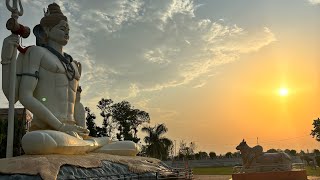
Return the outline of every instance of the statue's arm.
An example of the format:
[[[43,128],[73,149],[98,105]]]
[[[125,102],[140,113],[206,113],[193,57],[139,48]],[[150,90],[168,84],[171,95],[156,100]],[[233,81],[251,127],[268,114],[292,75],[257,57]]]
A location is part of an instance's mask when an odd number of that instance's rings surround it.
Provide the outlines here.
[[[19,39],[18,35],[16,35],[12,34],[4,39],[1,54],[2,73],[2,88],[4,93],[8,100],[9,100],[9,96],[10,76],[11,75],[10,71],[10,67],[11,61],[13,56],[16,56],[17,52],[16,46],[17,47],[19,43]],[[18,58],[21,58],[20,53]]]
[[[74,115],[74,119],[76,120],[76,124],[81,127],[86,128],[85,110],[84,106],[83,105],[80,100],[81,100],[81,93],[82,91],[81,86],[78,85],[77,88],[75,104]],[[80,80],[80,79],[82,71],[82,67],[81,63],[74,60],[75,69],[77,70],[76,74],[76,78],[79,82]]]
[[[14,34],[12,34],[4,39],[2,48],[1,57],[1,64],[3,65],[7,65],[11,63],[11,60],[15,53],[16,53],[17,49],[15,49],[19,44],[19,36]]]
[[[86,127],[85,110],[84,106],[83,105],[80,101],[81,92],[81,88],[79,85],[77,89],[77,94],[75,104],[75,108],[74,117],[76,121],[76,123],[77,125],[85,128]]]
[[[34,77],[30,76],[22,76],[19,88],[19,100],[21,103],[23,105],[29,110],[36,116],[42,120],[47,124],[53,128],[53,129],[58,130],[62,127],[63,124],[52,114],[48,108],[43,105],[40,101],[33,96],[33,93],[36,87],[37,87],[38,79]],[[29,56],[28,57],[24,59],[24,67],[23,69],[24,73],[28,73],[33,74],[39,70],[40,65],[43,54],[37,49],[35,49],[39,47],[32,47],[30,50]]]

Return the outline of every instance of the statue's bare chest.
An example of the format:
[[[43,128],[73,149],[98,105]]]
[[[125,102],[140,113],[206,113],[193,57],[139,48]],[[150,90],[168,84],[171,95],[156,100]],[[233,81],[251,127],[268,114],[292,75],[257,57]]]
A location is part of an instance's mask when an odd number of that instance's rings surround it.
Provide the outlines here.
[[[45,70],[55,74],[65,74],[66,76],[66,68],[67,70],[66,64],[65,64],[58,59],[55,55],[48,51],[46,51],[42,59],[41,60],[41,65],[40,63],[41,68],[45,69]],[[73,62],[71,62],[71,66],[72,64],[74,71],[75,69],[75,79],[78,80],[80,79],[80,74],[79,74],[77,65]],[[67,81],[67,78],[66,79]]]
[[[55,73],[60,73],[65,74],[65,69],[61,61],[54,55],[49,52],[46,52],[42,59],[41,58],[41,62],[40,66],[44,69],[50,72]]]
[[[41,72],[40,70],[40,76],[39,80],[43,82],[40,84],[47,84],[51,83],[46,81],[56,82],[54,84],[55,88],[59,88],[68,89],[75,93],[77,88],[79,79],[80,79],[80,75],[78,71],[78,68],[74,62],[71,62],[71,66],[72,65],[75,72],[75,76],[73,80],[69,80],[67,77],[66,72],[66,65],[63,64],[55,55],[48,51],[47,50],[41,60],[40,66],[42,70]]]

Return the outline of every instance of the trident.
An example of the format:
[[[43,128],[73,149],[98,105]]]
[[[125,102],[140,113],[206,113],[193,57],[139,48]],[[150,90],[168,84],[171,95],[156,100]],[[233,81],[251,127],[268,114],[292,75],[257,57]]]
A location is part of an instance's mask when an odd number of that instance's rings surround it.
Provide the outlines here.
[[[9,98],[9,106],[8,125],[7,140],[6,157],[12,157],[13,155],[13,149],[14,127],[14,114],[15,106],[14,108],[15,100],[15,95],[16,73],[16,64],[17,48],[16,45],[11,58],[10,73]],[[6,0],[6,5],[8,10],[12,13],[10,18],[7,22],[6,26],[9,31],[10,29],[13,34],[16,34],[22,36],[20,37],[26,38],[28,37],[30,33],[30,29],[27,27],[25,27],[18,23],[18,17],[23,15],[23,8],[21,2],[21,0],[13,0],[12,4],[12,8],[10,5],[10,0]],[[18,1],[19,2],[20,12],[18,9]]]
[[[13,13],[12,14],[11,17],[17,20],[19,16],[22,16],[23,14],[23,8],[21,2],[21,0],[13,0],[13,4],[12,8],[9,4],[10,0],[6,0],[6,6],[9,11]],[[19,2],[20,10],[19,12],[18,7],[17,5],[19,4],[16,4]]]

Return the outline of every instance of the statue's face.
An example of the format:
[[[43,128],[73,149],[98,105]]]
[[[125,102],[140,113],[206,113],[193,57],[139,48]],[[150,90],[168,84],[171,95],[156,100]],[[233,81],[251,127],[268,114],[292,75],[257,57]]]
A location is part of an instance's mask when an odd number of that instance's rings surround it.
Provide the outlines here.
[[[50,30],[49,29],[48,36],[49,40],[51,40],[57,42],[59,44],[63,45],[63,46],[67,44],[69,39],[69,26],[67,21],[61,20],[60,23],[55,26]]]

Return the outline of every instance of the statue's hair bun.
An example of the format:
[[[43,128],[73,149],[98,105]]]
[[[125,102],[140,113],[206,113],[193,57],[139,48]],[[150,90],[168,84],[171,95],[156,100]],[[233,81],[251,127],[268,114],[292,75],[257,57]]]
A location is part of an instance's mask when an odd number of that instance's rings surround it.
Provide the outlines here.
[[[53,3],[49,5],[46,14],[45,12],[45,16],[41,19],[40,24],[43,27],[47,27],[51,28],[58,24],[59,24],[60,21],[63,20],[67,21],[67,17],[65,16],[64,15],[61,10],[59,5],[55,3]]]
[[[48,6],[48,10],[50,13],[51,14],[62,14],[63,16],[63,14],[61,10],[59,5],[55,3],[53,3]]]

